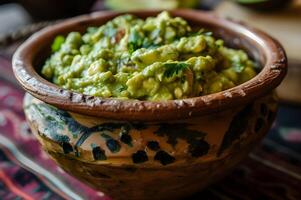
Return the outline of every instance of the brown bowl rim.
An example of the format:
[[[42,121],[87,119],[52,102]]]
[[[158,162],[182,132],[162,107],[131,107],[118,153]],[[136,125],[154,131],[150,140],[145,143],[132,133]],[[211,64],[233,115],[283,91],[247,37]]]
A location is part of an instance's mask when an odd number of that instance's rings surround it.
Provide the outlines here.
[[[235,21],[218,17],[212,13],[201,11],[183,9],[170,11],[172,15],[184,17],[189,20],[195,20],[201,23],[205,21],[224,30],[232,30],[244,40],[248,40],[254,43],[265,55],[265,65],[257,76],[250,80],[242,84],[224,91],[203,96],[177,100],[154,101],[125,100],[110,98],[106,99],[83,94],[62,88],[46,80],[39,75],[34,68],[33,59],[37,56],[42,44],[46,42],[47,38],[53,38],[68,27],[74,27],[83,24],[87,24],[93,20],[108,20],[125,12],[102,11],[80,16],[66,20],[55,25],[47,27],[38,32],[33,35],[22,44],[15,53],[13,57],[13,71],[18,81],[24,89],[35,97],[47,103],[55,106],[61,109],[92,116],[112,119],[116,120],[147,121],[161,121],[182,119],[216,112],[245,104],[270,92],[278,86],[285,76],[287,69],[287,60],[285,52],[280,43],[267,34],[257,29]],[[156,14],[161,11],[155,10],[137,11],[126,12],[136,15],[151,16]]]

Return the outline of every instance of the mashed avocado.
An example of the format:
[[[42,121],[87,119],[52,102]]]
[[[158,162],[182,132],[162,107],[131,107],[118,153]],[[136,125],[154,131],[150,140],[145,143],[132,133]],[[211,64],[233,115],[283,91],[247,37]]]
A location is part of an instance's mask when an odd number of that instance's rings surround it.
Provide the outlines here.
[[[249,80],[256,75],[255,66],[244,51],[225,47],[222,40],[214,38],[210,33],[202,30],[194,31],[183,18],[171,17],[168,12],[162,12],[156,17],[150,17],[144,20],[128,15],[119,16],[99,27],[89,27],[86,33],[72,32],[65,36],[57,36],[52,45],[53,53],[42,68],[42,75],[56,84],[64,88],[90,95],[106,98],[110,97],[128,99],[153,100],[162,100],[179,99],[203,95],[218,92],[235,86]]]

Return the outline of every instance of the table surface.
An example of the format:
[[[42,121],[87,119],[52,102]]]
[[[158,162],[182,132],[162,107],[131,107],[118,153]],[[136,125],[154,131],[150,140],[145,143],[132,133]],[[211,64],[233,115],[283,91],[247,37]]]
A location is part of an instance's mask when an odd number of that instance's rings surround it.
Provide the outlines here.
[[[73,178],[60,169],[41,149],[38,143],[31,133],[26,123],[23,112],[22,103],[24,92],[17,84],[13,76],[11,68],[11,58],[12,54],[16,48],[24,38],[20,37],[20,39],[8,42],[4,45],[0,46],[0,161],[0,199],[6,200],[15,199],[100,199],[104,200],[109,198],[102,193],[93,190]],[[245,161],[244,161],[222,180],[190,198],[191,199],[227,199],[301,199],[301,105],[281,104],[277,118],[271,130],[264,140],[254,150]],[[18,14],[12,14],[17,25],[8,24],[13,29],[30,23],[30,18],[19,18]],[[0,39],[2,33],[8,31],[3,26],[4,22],[0,21]],[[11,9],[18,13],[14,5]],[[0,6],[0,19],[3,13]]]
[[[214,11],[217,15],[241,21],[260,29],[268,33],[279,41],[284,47],[286,51],[288,57],[289,63],[289,68],[288,73],[285,79],[277,90],[279,96],[281,100],[290,102],[301,103],[301,92],[297,92],[301,90],[301,43],[301,0],[294,0],[293,4],[286,9],[274,12],[259,12],[255,10],[248,9],[245,7],[240,6],[230,1],[223,1],[216,7]]]

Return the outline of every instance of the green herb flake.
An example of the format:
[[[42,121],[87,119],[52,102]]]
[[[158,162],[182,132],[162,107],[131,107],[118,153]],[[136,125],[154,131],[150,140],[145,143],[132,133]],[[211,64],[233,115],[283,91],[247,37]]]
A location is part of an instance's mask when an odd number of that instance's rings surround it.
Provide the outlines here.
[[[53,43],[51,47],[52,51],[53,52],[54,52],[58,51],[61,47],[61,46],[65,41],[65,37],[61,35],[60,35],[55,38]]]
[[[129,34],[128,45],[128,49],[130,53],[134,53],[133,52],[141,47],[143,43],[144,37],[140,35],[138,31],[134,29],[132,29],[130,35]]]
[[[165,63],[164,66],[166,69],[164,73],[164,76],[168,78],[174,76],[174,75],[179,73],[179,72],[184,70],[188,68],[189,66],[189,64],[188,63],[180,62],[171,62],[169,63]]]

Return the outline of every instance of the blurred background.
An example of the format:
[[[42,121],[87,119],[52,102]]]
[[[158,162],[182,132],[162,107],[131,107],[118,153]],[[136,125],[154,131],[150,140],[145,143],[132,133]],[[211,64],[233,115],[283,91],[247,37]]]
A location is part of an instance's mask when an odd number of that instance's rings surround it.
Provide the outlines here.
[[[18,46],[29,36],[43,27],[53,24],[62,19],[82,14],[103,10],[113,10],[164,9],[189,8],[212,12],[220,16],[245,23],[263,30],[278,40],[285,47],[289,61],[289,70],[286,79],[277,90],[281,102],[278,115],[272,129],[261,145],[252,152],[247,160],[243,163],[231,174],[220,182],[191,198],[193,199],[217,199],[301,199],[301,47],[301,0],[180,0],[0,0],[0,199],[105,199],[102,193],[94,191],[66,174],[61,170],[40,150],[33,150],[33,146],[38,145],[31,135],[24,118],[22,106],[22,100],[24,93],[16,83],[11,70],[11,57]]]

